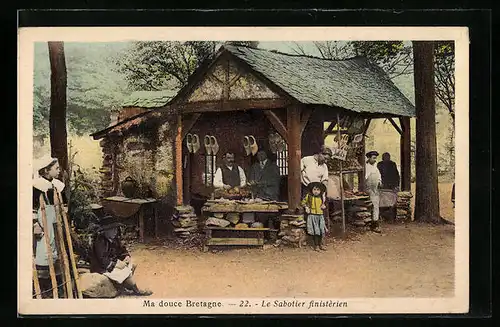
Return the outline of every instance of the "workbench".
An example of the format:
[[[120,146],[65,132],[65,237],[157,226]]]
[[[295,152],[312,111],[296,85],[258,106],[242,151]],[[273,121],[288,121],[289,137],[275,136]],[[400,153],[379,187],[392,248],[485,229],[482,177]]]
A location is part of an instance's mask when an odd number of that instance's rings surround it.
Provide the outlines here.
[[[277,230],[266,228],[258,228],[210,227],[206,227],[205,230],[207,238],[203,248],[206,252],[210,247],[217,246],[254,246],[262,248],[264,244],[265,232],[277,232]],[[238,200],[208,200],[202,210],[202,214],[223,213],[274,213],[279,214],[288,208],[288,204],[284,202],[267,201],[259,202],[249,202]]]
[[[139,236],[140,242],[144,242],[144,212],[147,206],[151,206],[152,207],[154,222],[154,236],[158,238],[158,212],[157,207],[158,201],[153,198],[142,199],[134,198],[128,198],[117,196],[103,198],[102,204],[106,211],[110,213],[117,218],[126,219],[138,214],[138,218]]]

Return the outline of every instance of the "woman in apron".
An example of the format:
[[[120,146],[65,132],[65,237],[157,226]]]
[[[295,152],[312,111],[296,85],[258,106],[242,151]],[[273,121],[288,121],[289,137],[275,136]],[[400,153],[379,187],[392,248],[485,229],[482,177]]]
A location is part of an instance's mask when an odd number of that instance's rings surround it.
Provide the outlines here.
[[[57,281],[59,294],[62,295],[62,280],[60,263],[55,241],[55,232],[54,225],[56,221],[56,216],[54,202],[55,192],[60,192],[63,204],[67,203],[63,190],[65,186],[63,182],[57,179],[60,173],[60,167],[57,159],[49,157],[44,157],[36,162],[34,166],[33,195],[33,211],[34,259],[43,299],[52,297],[52,286],[49,273],[49,257],[45,239],[45,235],[49,237],[49,242],[52,253],[52,258]],[[47,226],[44,226],[42,219],[40,196],[42,196],[45,206],[45,214],[47,221]]]

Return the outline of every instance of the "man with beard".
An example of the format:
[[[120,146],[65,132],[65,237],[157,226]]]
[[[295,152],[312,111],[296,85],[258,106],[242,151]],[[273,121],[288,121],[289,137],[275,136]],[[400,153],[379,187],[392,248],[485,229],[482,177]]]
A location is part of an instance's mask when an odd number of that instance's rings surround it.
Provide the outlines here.
[[[213,184],[216,189],[222,190],[238,189],[244,187],[246,184],[246,178],[245,174],[243,170],[239,165],[235,165],[235,155],[231,152],[227,152],[223,158],[223,165],[216,170],[214,178]]]

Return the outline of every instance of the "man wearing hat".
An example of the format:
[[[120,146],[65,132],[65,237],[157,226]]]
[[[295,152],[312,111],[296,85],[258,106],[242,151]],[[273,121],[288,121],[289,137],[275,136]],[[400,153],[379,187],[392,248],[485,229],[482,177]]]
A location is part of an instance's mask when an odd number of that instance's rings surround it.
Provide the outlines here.
[[[375,164],[377,160],[379,153],[376,151],[371,151],[366,154],[367,159],[365,169],[365,184],[366,190],[370,197],[373,207],[372,219],[371,228],[374,232],[381,233],[379,222],[379,207],[380,199],[379,190],[382,184],[381,174],[379,170]]]
[[[90,267],[91,272],[99,273],[104,275],[111,279],[118,288],[122,290],[127,289],[132,291],[134,295],[145,296],[153,294],[148,290],[140,290],[137,286],[133,278],[134,273],[137,265],[132,263],[130,255],[126,248],[122,244],[120,238],[120,232],[119,228],[124,225],[117,222],[115,218],[111,216],[106,216],[100,220],[100,225],[97,231],[97,235],[93,245],[93,250],[91,254]]]
[[[332,155],[332,151],[327,147],[323,146],[320,152],[317,153],[312,156],[307,156],[301,159],[301,170],[302,194],[302,198],[307,194],[308,190],[308,185],[313,182],[318,182],[324,184],[326,188],[328,185],[328,168],[326,162],[330,159]],[[326,202],[325,192],[323,194],[323,201]]]

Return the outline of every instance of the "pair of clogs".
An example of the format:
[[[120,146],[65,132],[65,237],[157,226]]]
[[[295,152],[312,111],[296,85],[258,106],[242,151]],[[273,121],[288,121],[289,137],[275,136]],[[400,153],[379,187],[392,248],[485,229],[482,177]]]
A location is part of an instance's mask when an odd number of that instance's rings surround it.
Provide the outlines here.
[[[199,136],[196,134],[190,134],[190,133],[186,135],[186,144],[189,152],[191,153],[195,153],[199,151],[200,147],[200,143]]]
[[[215,136],[207,135],[205,135],[204,140],[204,144],[206,152],[209,155],[215,155],[217,154],[219,150],[219,146],[217,140]]]
[[[258,152],[258,146],[255,137],[252,135],[248,135],[250,136],[244,136],[243,141],[243,145],[247,156],[251,154],[254,155]]]

